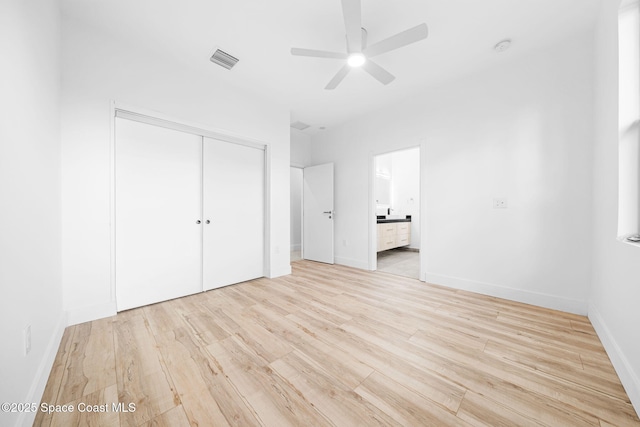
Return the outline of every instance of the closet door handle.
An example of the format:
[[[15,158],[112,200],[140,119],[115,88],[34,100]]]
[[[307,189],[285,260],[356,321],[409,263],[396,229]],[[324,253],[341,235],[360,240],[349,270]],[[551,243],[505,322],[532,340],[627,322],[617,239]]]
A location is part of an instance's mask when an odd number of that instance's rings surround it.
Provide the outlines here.
[[[206,220],[206,224],[210,224],[210,220]]]
[[[196,223],[197,224],[201,224],[201,220],[197,220]]]

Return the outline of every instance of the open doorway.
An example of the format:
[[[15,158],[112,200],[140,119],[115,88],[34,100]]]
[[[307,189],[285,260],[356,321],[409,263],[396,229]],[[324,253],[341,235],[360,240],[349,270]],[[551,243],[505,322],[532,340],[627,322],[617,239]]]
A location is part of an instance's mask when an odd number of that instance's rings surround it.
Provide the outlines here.
[[[375,236],[373,240],[376,244],[375,269],[392,274],[419,279],[420,275],[421,220],[420,211],[420,148],[416,147],[378,155],[374,157],[374,167],[375,175],[373,192],[376,218]]]

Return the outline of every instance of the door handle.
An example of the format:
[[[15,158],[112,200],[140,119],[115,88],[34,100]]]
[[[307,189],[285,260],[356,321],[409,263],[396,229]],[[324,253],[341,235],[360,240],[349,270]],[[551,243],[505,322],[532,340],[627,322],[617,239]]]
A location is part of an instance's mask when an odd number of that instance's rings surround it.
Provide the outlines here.
[[[210,220],[206,220],[206,224],[210,224]]]
[[[324,211],[323,214],[332,214],[332,211]]]
[[[197,220],[196,223],[197,224],[201,224],[201,220]]]

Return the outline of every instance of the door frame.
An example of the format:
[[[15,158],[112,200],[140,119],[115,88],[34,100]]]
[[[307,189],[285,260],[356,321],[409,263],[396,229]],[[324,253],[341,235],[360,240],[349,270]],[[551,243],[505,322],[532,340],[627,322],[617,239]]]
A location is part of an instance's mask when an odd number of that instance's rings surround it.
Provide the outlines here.
[[[270,262],[271,258],[270,254],[271,240],[270,236],[271,224],[270,208],[271,204],[271,151],[269,143],[249,137],[235,135],[228,131],[184,120],[152,110],[113,100],[109,101],[110,118],[109,127],[110,131],[109,146],[109,221],[110,267],[110,301],[117,313],[116,286],[116,267],[115,263],[116,245],[115,203],[116,199],[116,166],[115,162],[116,134],[115,130],[117,113],[121,117],[149,124],[198,135],[202,137],[208,137],[232,143],[264,150],[264,219],[263,242],[264,266],[263,277],[269,277],[271,268]]]
[[[370,151],[369,156],[369,204],[368,208],[369,224],[368,242],[369,252],[369,271],[377,271],[377,229],[375,193],[376,169],[375,161],[377,156],[418,148],[420,153],[419,182],[420,205],[418,218],[420,222],[420,248],[419,253],[420,267],[419,280],[424,282],[427,269],[426,248],[426,229],[424,223],[426,208],[426,199],[425,195],[426,183],[426,141],[421,140],[419,144],[400,147],[391,150],[379,151],[378,152]]]

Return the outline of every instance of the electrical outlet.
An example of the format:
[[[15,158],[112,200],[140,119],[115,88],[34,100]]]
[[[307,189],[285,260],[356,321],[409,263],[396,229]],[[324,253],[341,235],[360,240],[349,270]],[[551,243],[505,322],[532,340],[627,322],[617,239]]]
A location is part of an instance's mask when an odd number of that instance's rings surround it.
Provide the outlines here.
[[[496,209],[504,209],[508,208],[508,202],[507,198],[494,198],[493,201],[493,208]]]
[[[25,329],[24,330],[24,342],[25,356],[26,356],[30,353],[31,349],[31,325],[27,325]]]

